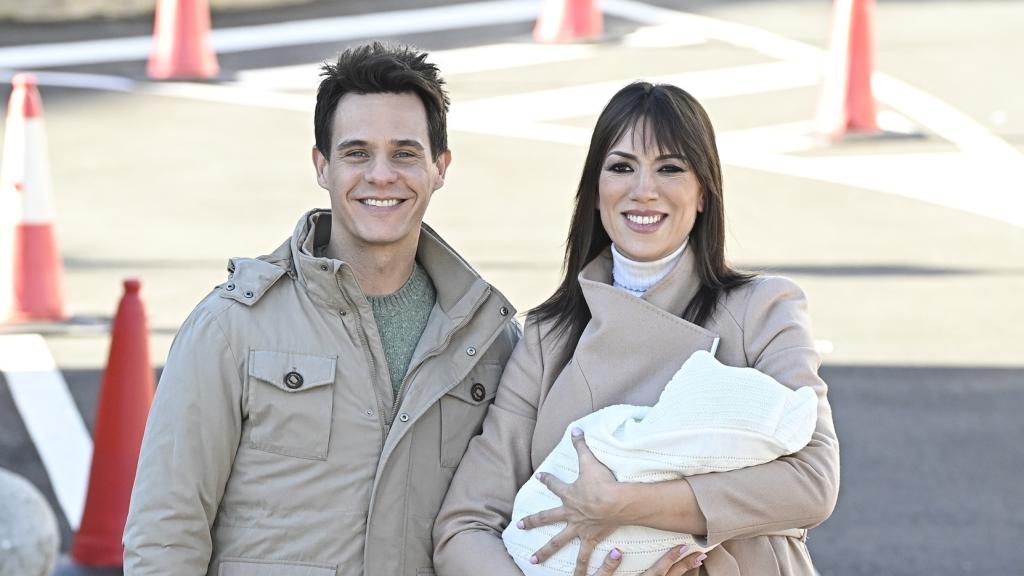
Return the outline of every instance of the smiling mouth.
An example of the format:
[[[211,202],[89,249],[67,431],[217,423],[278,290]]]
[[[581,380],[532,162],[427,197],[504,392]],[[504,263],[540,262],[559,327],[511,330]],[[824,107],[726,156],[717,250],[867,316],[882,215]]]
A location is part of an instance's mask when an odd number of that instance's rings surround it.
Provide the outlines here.
[[[660,223],[667,215],[666,214],[650,215],[641,215],[626,213],[624,215],[627,220],[632,223],[643,226],[648,226]]]
[[[365,205],[373,207],[388,208],[396,206],[405,200],[393,199],[384,199],[366,198],[358,201]]]

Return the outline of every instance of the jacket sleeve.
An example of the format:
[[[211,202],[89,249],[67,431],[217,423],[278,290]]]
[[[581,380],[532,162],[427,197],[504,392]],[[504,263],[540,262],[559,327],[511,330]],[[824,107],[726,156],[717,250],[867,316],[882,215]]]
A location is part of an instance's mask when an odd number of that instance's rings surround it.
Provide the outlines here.
[[[212,547],[211,530],[239,442],[242,417],[243,382],[237,361],[217,318],[199,306],[184,323],[173,343],[147,420],[124,537],[124,573],[128,576],[168,575],[198,575],[207,573]]]
[[[453,480],[434,527],[434,561],[437,574],[447,576],[487,574],[491,576],[523,576],[505,548],[501,536],[511,516],[515,495],[532,473],[531,447],[543,374],[543,363],[538,325],[528,319],[523,336],[516,346],[503,373],[495,400],[489,409],[480,435],[472,440]]]
[[[836,503],[839,487],[839,450],[825,384],[817,375],[820,359],[811,336],[804,294],[796,284],[785,278],[767,277],[755,282],[742,319],[743,343],[748,365],[794,389],[807,385],[816,392],[818,399],[817,424],[810,442],[797,453],[757,466],[731,471],[687,477],[707,522],[707,542],[711,547],[727,540],[755,536],[793,528],[808,528],[818,525],[830,516]]]

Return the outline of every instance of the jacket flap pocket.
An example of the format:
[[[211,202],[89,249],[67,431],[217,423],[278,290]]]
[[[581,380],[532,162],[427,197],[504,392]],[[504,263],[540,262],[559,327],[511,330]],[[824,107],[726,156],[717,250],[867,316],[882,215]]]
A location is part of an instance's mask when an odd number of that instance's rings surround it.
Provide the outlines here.
[[[331,565],[300,562],[268,561],[252,559],[225,559],[219,566],[218,576],[335,576],[338,570]]]
[[[250,376],[264,381],[286,392],[298,392],[329,384],[334,382],[337,358],[333,356],[318,356],[284,352],[253,350],[250,354],[248,371]]]

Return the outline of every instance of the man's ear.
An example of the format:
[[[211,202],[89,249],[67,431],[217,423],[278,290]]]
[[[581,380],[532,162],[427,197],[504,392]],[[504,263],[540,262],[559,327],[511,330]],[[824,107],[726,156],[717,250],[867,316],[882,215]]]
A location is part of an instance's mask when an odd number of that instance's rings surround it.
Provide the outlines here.
[[[320,187],[329,190],[326,172],[328,168],[328,159],[324,157],[315,144],[312,148],[312,159],[316,174],[317,181]]]
[[[452,158],[450,149],[447,149],[440,154],[435,162],[435,165],[438,171],[439,176],[435,191],[443,186],[447,169],[451,162]]]

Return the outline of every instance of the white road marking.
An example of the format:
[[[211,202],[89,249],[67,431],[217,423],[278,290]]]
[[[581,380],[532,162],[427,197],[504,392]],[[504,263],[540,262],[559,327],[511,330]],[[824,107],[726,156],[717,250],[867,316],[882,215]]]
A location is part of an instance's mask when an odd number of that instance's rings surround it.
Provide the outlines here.
[[[445,78],[484,71],[502,70],[550,63],[582,60],[592,57],[597,53],[598,47],[594,45],[566,44],[554,45],[523,43],[502,43],[475,47],[430,51],[430,61],[439,67]],[[312,90],[318,86],[320,62],[240,71],[235,80],[240,84],[264,89],[287,90]]]
[[[83,511],[93,449],[91,437],[43,338],[37,334],[21,335],[0,335],[0,369],[4,374],[9,389],[26,428],[34,443],[49,477],[58,501],[72,529],[77,530]]]
[[[40,71],[33,73],[39,86],[53,86],[103,90],[119,92],[131,92],[136,87],[136,82],[128,78],[116,76],[81,73]],[[16,72],[0,70],[0,83],[9,83]]]
[[[537,0],[495,0],[490,1],[417,9],[390,11],[341,17],[294,21],[263,25],[216,29],[211,32],[211,41],[215,52],[222,54],[288,46],[343,42],[349,40],[441,31],[530,21],[537,17],[539,6]],[[149,36],[134,37],[78,42],[41,44],[0,48],[0,68],[20,69],[143,60],[149,57],[153,39]]]

